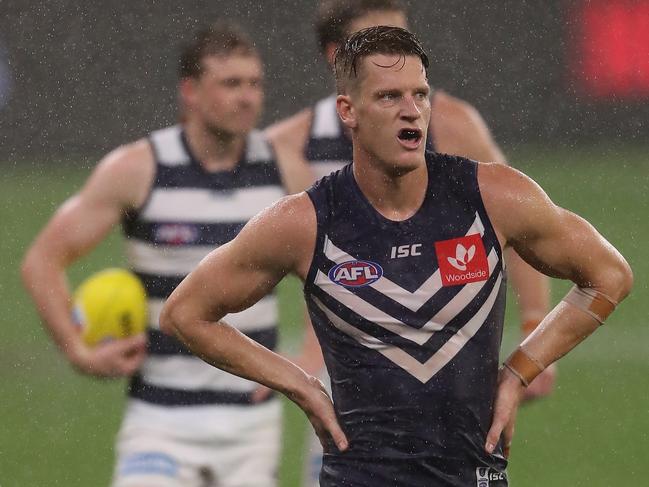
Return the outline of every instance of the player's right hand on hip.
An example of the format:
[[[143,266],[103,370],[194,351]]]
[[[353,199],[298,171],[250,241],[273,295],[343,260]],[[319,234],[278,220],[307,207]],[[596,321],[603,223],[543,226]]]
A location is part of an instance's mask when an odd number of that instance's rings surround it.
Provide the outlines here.
[[[337,420],[332,401],[328,394],[324,385],[320,379],[310,376],[309,379],[309,388],[303,400],[299,402],[299,406],[304,410],[316,433],[325,452],[332,449],[332,441],[340,452],[345,451],[348,447],[348,441]]]
[[[133,375],[141,365],[146,355],[146,338],[144,333],[130,337],[106,342],[90,347],[82,343],[76,344],[74,353],[70,354],[70,361],[76,370],[87,375],[105,378],[113,378]]]
[[[503,367],[500,371],[496,395],[494,403],[494,409],[492,423],[486,438],[485,449],[489,454],[493,454],[502,434],[503,448],[503,452],[506,458],[508,458],[513,435],[518,407],[522,399],[524,392],[524,387],[519,378],[512,373],[508,369]]]

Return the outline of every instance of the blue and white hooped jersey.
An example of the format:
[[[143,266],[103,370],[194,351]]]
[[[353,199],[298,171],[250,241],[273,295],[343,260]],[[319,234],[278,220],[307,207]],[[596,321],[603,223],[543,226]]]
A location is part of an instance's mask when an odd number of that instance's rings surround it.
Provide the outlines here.
[[[284,192],[271,149],[259,131],[254,131],[247,137],[245,156],[232,171],[207,172],[191,154],[181,126],[173,126],[152,133],[149,138],[156,160],[156,173],[149,197],[141,208],[124,219],[123,227],[126,237],[126,253],[130,266],[142,280],[147,292],[149,309],[148,355],[139,373],[131,382],[130,396],[155,404],[172,406],[208,404],[248,404],[256,384],[214,368],[196,357],[177,340],[159,331],[158,317],[164,301],[188,273],[213,249],[232,240],[251,217],[283,196]],[[271,350],[276,346],[278,316],[276,296],[271,294],[246,311],[226,316],[224,320]]]
[[[332,95],[317,102],[314,107],[309,136],[305,149],[305,157],[309,162],[317,180],[324,177],[350,163],[353,158],[353,150],[351,138],[346,135],[342,124],[336,110],[336,95]],[[434,151],[434,146],[430,132],[426,140],[426,150]]]
[[[351,164],[319,181],[308,192],[317,213],[317,245],[304,289],[309,311],[326,360],[337,415],[350,442],[350,450],[338,456],[386,458],[443,458],[479,466],[505,467],[504,457],[486,455],[483,445],[490,423],[497,376],[505,303],[505,279],[501,249],[482,202],[477,183],[477,163],[463,158],[427,152],[428,186],[422,207],[410,219],[398,222],[387,219],[377,212],[363,195],[354,178]]]

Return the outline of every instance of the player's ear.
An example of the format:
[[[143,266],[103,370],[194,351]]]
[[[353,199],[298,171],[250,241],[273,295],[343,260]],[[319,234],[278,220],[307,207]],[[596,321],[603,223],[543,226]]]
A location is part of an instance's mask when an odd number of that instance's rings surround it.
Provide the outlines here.
[[[179,82],[179,96],[183,107],[192,111],[196,105],[196,83],[194,79],[190,77],[183,77]]]
[[[343,124],[350,129],[356,128],[357,124],[356,115],[355,110],[350,97],[347,95],[338,95],[336,102],[336,108],[339,116]]]
[[[325,46],[324,51],[324,55],[329,66],[332,67],[334,66],[334,62],[335,52],[339,44],[331,42]]]

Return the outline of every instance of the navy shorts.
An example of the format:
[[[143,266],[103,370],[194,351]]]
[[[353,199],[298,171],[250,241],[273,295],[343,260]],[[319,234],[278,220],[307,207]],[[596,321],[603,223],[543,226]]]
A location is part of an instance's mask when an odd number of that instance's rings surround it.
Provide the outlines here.
[[[472,462],[449,461],[435,457],[399,459],[371,458],[353,458],[337,455],[325,455],[320,476],[320,487],[467,487],[508,487],[507,470],[482,464],[476,465]]]

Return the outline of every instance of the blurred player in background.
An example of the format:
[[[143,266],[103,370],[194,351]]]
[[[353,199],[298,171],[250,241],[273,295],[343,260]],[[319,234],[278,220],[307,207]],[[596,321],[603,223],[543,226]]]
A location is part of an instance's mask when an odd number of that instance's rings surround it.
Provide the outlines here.
[[[43,320],[62,352],[79,372],[99,377],[131,376],[127,409],[117,441],[117,458],[113,486],[154,487],[178,486],[261,487],[275,485],[280,441],[280,402],[265,387],[215,369],[194,356],[177,340],[159,332],[158,317],[164,300],[209,251],[233,239],[249,218],[285,194],[283,186],[291,192],[304,188],[311,175],[306,168],[279,166],[261,132],[254,130],[263,105],[263,71],[261,58],[247,35],[233,25],[216,24],[198,33],[181,53],[179,92],[183,123],[156,131],[145,138],[118,148],[104,157],[81,190],[61,206],[30,247],[23,264],[23,278]],[[87,347],[71,319],[70,298],[65,269],[94,248],[120,221],[126,238],[127,261],[146,287],[150,313],[147,335]],[[273,350],[277,342],[278,309],[276,295],[270,295],[251,308],[228,318],[247,336]]]
[[[161,328],[180,337],[195,353],[216,366],[283,392],[305,411],[326,449],[320,479],[322,487],[362,487],[387,486],[427,487],[508,486],[506,464],[518,406],[526,387],[547,367],[596,330],[632,288],[633,276],[624,258],[585,220],[553,203],[538,185],[521,173],[502,164],[484,163],[425,150],[431,107],[427,77],[428,59],[416,37],[402,28],[380,26],[355,32],[336,54],[337,112],[353,138],[353,163],[321,180],[306,192],[286,198],[254,218],[233,241],[209,254],[172,294],[161,311]],[[303,279],[306,301],[331,375],[333,405],[320,382],[287,360],[253,342],[221,319],[229,312],[243,308],[262,298],[289,272]],[[499,369],[499,352],[504,318],[505,292],[503,252],[508,245],[547,274],[573,281],[575,286]]]
[[[298,166],[304,157],[308,160],[316,177],[322,177],[350,162],[352,158],[351,134],[341,123],[336,113],[335,104],[336,96],[332,95],[288,119],[279,122],[266,129],[269,136],[288,161],[294,161]],[[431,115],[428,141],[428,148],[438,152],[463,156],[476,160],[506,163],[505,157],[493,139],[487,126],[477,110],[468,103],[437,89],[431,95]],[[317,13],[316,28],[320,49],[327,63],[332,68],[335,50],[349,34],[366,27],[381,25],[407,27],[407,12],[401,0],[325,0],[320,3]],[[507,254],[507,272],[517,296],[522,335],[527,337],[549,310],[550,296],[548,279],[525,263],[511,248]],[[556,367],[552,365],[525,391],[527,399],[545,396],[552,392],[556,375]],[[306,466],[308,480],[307,485],[317,485],[320,458],[319,443],[314,435],[310,433],[311,453]]]

